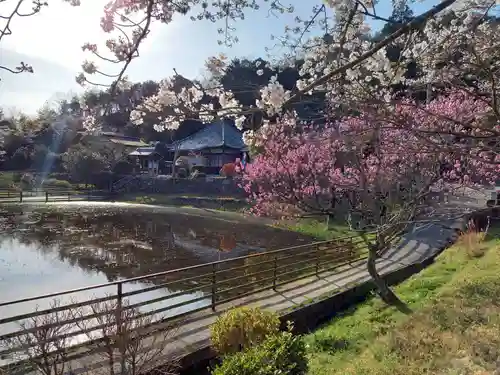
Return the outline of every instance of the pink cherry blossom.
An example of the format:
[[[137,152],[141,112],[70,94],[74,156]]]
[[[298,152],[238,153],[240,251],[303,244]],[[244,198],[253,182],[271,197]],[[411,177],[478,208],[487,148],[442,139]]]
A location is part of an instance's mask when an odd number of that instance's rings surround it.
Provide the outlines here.
[[[346,194],[358,194],[369,192],[366,201],[375,201],[374,192],[387,194],[399,186],[419,185],[420,189],[441,188],[448,183],[468,184],[472,183],[493,184],[499,173],[498,156],[484,151],[480,143],[463,142],[451,139],[453,148],[443,143],[443,133],[467,135],[463,124],[470,126],[481,123],[486,115],[487,106],[460,93],[452,93],[422,107],[408,101],[397,105],[391,114],[368,108],[355,117],[347,117],[338,122],[316,127],[299,125],[293,118],[287,118],[255,137],[262,138],[257,144],[259,153],[247,170],[243,180],[243,186],[254,204],[252,211],[260,215],[293,215],[299,212],[332,213],[340,197]]]

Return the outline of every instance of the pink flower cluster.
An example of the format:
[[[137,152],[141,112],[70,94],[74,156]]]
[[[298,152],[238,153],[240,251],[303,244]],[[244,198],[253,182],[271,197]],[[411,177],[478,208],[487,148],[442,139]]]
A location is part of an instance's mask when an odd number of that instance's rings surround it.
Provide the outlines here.
[[[303,127],[288,118],[265,132],[265,140],[261,140],[261,151],[248,167],[243,179],[243,186],[254,204],[252,209],[255,214],[287,216],[301,211],[330,212],[339,198],[349,193],[363,193],[370,199],[375,199],[374,193],[393,191],[397,186],[416,184],[427,187],[442,186],[446,183],[493,183],[499,172],[498,156],[485,150],[481,141],[471,138],[462,143],[460,136],[465,137],[471,126],[483,123],[487,110],[487,106],[475,100],[456,93],[438,99],[422,108],[408,102],[399,104],[390,113],[369,109],[354,117],[345,118],[338,122],[319,127]]]
[[[339,182],[344,178],[342,173],[336,164],[336,152],[340,147],[338,140],[332,135],[332,129],[325,129],[321,132],[316,129],[309,128],[299,131],[291,119],[278,124],[266,133],[266,140],[262,142],[262,151],[248,167],[243,177],[243,186],[255,201],[254,212],[260,214],[264,214],[276,209],[282,211],[293,206],[307,205],[309,200],[319,195],[324,199],[333,196],[331,190],[333,181]]]
[[[449,166],[443,176],[445,180],[456,181],[467,183],[471,182],[494,185],[500,174],[500,154],[498,150],[500,139],[500,126],[489,102],[482,98],[472,96],[462,91],[455,91],[441,96],[424,106],[418,106],[410,102],[404,102],[396,106],[393,121],[398,128],[416,137],[421,145],[430,152],[437,153],[442,161]]]

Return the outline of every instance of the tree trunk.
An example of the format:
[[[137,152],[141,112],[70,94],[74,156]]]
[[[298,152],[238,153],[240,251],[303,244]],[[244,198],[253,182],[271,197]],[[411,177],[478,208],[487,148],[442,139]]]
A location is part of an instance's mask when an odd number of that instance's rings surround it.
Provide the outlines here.
[[[401,300],[397,296],[390,288],[387,283],[379,274],[376,268],[376,261],[378,258],[378,254],[377,252],[378,246],[369,245],[369,251],[367,265],[368,272],[377,288],[380,296],[383,301],[389,305],[396,307],[400,311],[406,314],[408,314],[412,312],[410,308]]]

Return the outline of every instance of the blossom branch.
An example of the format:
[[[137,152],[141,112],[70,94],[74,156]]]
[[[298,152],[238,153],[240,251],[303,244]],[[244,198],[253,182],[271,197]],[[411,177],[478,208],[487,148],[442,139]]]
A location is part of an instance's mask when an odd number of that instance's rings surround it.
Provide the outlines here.
[[[358,65],[401,36],[422,25],[427,20],[450,6],[458,0],[444,0],[433,8],[417,17],[403,26],[399,29],[374,46],[369,50],[356,59],[322,76],[289,98],[284,104],[284,106],[288,105],[300,95],[311,91],[315,88],[325,83],[335,76],[345,72],[345,71]]]
[[[27,13],[21,12],[21,7],[25,0],[18,0],[13,10],[6,16],[0,14],[0,18],[6,21],[2,29],[0,29],[0,43],[4,36],[12,35],[11,24],[14,17],[28,17],[36,14],[40,12],[43,6],[47,6],[47,2],[42,2],[38,0],[32,0],[32,8],[31,12]],[[33,73],[33,67],[23,62],[19,62],[21,64],[13,69],[0,65],[0,69],[7,71],[11,73],[16,74],[24,72]]]

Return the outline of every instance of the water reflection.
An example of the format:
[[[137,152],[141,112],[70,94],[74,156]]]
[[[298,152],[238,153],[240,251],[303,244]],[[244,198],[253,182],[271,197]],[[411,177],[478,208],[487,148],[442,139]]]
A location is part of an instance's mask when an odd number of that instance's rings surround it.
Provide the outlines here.
[[[239,221],[161,211],[152,212],[138,208],[111,209],[80,206],[76,208],[66,207],[4,207],[0,207],[0,302],[8,301],[124,279],[216,261],[312,241],[310,237],[273,228]],[[155,287],[159,288],[125,298],[130,305],[165,297],[169,299],[142,306],[140,310],[161,311],[161,318],[175,315],[207,306],[211,303],[211,284],[213,268],[192,269],[123,284],[123,293]],[[0,317],[7,318],[33,312],[38,309],[49,309],[52,299],[48,298],[0,307]],[[96,289],[67,294],[58,298],[62,305],[90,300],[94,298],[117,293],[117,285],[112,285]],[[224,288],[235,287],[231,279],[247,272],[240,267],[239,271],[230,270],[218,279],[228,281]],[[3,323],[0,327],[0,335],[18,331],[20,322]],[[220,264],[216,271],[224,273],[224,269],[245,265],[249,261],[237,260],[230,265]],[[195,280],[185,280],[185,278],[205,275]],[[260,271],[263,265],[257,264]],[[230,293],[219,298],[226,298]]]
[[[169,270],[220,260],[311,241],[309,237],[255,224],[165,212],[150,212],[138,209],[68,208],[11,207],[0,212],[0,299],[4,301],[16,298],[35,295]],[[150,283],[162,283],[173,280],[171,275],[147,281]],[[180,283],[172,289],[177,292],[193,286]]]
[[[0,269],[0,290],[1,302],[9,301],[31,296],[47,294],[54,292],[75,289],[86,285],[107,284],[107,276],[96,268],[87,267],[89,263],[74,263],[70,257],[68,263],[60,260],[60,251],[55,244],[51,249],[47,246],[37,246],[36,242],[21,241],[17,238],[8,238],[1,236],[0,241],[1,250]],[[5,318],[33,312],[38,309],[46,309],[50,307],[52,298],[25,302],[18,304],[0,307],[0,317]],[[62,305],[74,302],[81,302],[108,295],[116,295],[117,287],[112,285],[97,289],[68,294],[57,298]],[[148,309],[156,309],[189,301],[203,296],[205,292],[199,291],[173,297],[168,300],[147,306]],[[127,298],[130,304],[138,303],[172,294],[177,291],[169,288],[161,288]],[[163,317],[171,316],[210,304],[210,299],[205,299],[170,310]],[[151,286],[141,282],[123,283],[123,294]],[[19,321],[0,325],[0,334],[10,333],[19,329]]]

